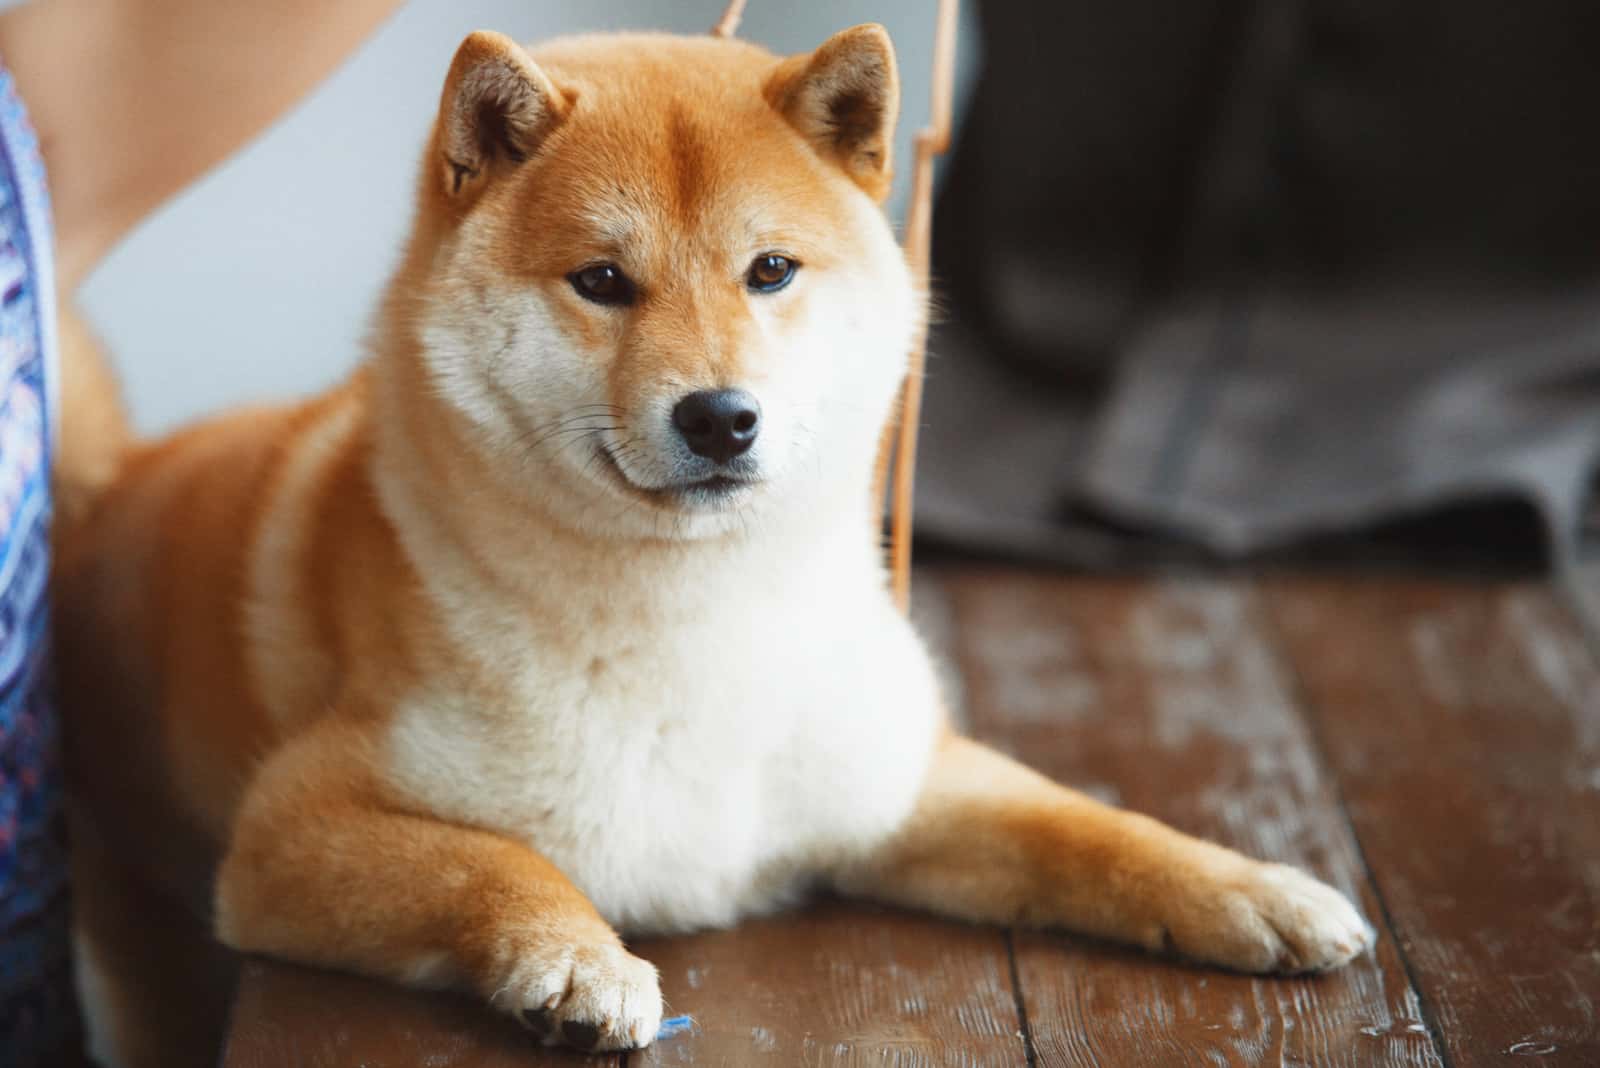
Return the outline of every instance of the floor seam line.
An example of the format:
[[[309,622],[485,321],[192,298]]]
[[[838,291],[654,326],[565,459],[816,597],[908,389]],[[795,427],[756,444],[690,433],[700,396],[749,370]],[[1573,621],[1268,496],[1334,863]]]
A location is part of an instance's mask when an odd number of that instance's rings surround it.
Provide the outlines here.
[[[1004,929],[1004,935],[1014,1001],[1027,1064],[1028,1068],[1037,1068],[1037,1053],[1031,1025],[1028,1016],[1020,978],[1020,973],[1017,961],[1014,928],[1008,927]]]
[[[1267,601],[1268,593],[1256,578],[1249,583],[1254,597],[1256,613],[1264,624],[1264,632],[1270,637],[1269,654],[1288,682],[1295,706],[1307,731],[1310,747],[1319,769],[1332,792],[1334,804],[1354,846],[1367,885],[1378,907],[1380,917],[1392,940],[1406,980],[1415,998],[1432,1045],[1444,1068],[1456,1068],[1444,1041],[1444,1033],[1436,1012],[1418,980],[1417,973],[1402,941],[1401,934],[1351,813],[1342,777],[1332,763],[1322,726],[1298,666],[1286,651],[1281,628]]]

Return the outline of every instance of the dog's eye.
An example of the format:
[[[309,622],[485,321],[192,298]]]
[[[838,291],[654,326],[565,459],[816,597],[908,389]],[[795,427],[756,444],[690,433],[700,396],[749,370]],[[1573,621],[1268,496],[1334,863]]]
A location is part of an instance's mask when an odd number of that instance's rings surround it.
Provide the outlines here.
[[[747,287],[752,291],[766,293],[774,292],[785,287],[792,279],[798,266],[796,262],[784,256],[776,254],[764,254],[755,259],[748,270],[746,278]]]
[[[579,270],[569,275],[568,279],[578,294],[588,300],[605,305],[622,305],[631,303],[635,292],[633,284],[615,264],[600,264]]]

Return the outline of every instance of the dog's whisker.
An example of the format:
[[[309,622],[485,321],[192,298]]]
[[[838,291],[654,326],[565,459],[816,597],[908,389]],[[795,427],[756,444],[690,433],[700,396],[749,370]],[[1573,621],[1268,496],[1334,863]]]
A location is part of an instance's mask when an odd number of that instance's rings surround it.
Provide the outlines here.
[[[537,427],[530,436],[532,440],[525,438],[519,440],[519,445],[530,450],[536,449],[551,439],[572,434],[579,434],[587,432],[613,432],[622,428],[622,424],[608,418],[599,424],[593,421],[605,418],[597,414],[569,418],[552,427]]]

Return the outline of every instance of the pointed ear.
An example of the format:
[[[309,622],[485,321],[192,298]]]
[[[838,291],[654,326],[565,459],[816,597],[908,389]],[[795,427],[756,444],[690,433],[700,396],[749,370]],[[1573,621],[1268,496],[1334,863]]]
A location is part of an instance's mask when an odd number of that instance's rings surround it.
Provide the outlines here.
[[[481,188],[494,173],[525,161],[566,114],[569,102],[516,42],[498,32],[476,31],[466,38],[455,53],[442,93],[437,138],[446,193],[462,196]]]
[[[813,146],[822,157],[836,163],[879,202],[887,196],[892,178],[891,153],[899,103],[898,73],[892,45],[886,30],[878,24],[866,24],[837,33],[810,55],[793,56],[783,62],[766,84],[766,98]]]

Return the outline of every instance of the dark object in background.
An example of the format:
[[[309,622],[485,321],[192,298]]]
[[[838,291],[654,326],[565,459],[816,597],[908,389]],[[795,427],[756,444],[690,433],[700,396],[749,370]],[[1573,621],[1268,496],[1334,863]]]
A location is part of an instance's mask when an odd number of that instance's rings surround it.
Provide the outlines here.
[[[1573,562],[1600,434],[1600,6],[1589,2],[1287,0],[1099,5],[989,0],[980,4],[985,64],[936,217],[936,264],[948,321],[934,336],[919,483],[918,532],[954,545],[1097,566],[1148,557],[1153,540],[1232,557],[1472,501],[1520,500],[1540,511],[1559,561]]]

